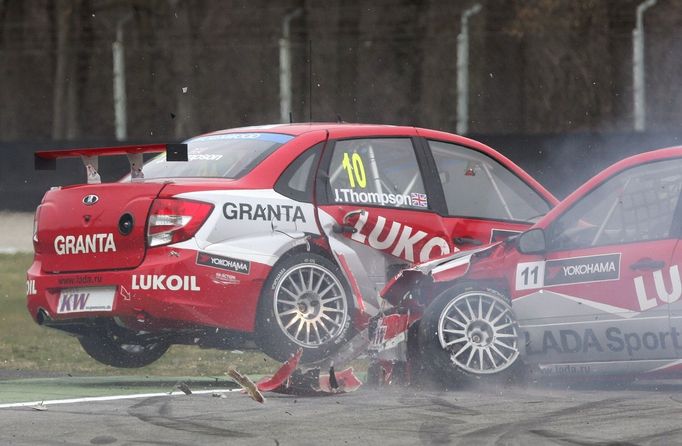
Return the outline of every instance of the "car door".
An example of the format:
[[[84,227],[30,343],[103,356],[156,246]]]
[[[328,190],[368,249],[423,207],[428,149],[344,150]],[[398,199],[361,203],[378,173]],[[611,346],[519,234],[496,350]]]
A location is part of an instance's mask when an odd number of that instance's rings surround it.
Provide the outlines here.
[[[589,372],[618,370],[635,372],[637,367],[650,367],[650,361],[626,362],[636,360],[658,360],[675,357],[677,341],[673,335],[669,322],[669,302],[679,299],[682,289],[678,279],[671,284],[661,271],[677,271],[676,266],[671,264],[678,236],[673,224],[677,210],[682,179],[682,160],[676,159],[642,164],[617,173],[592,189],[545,228],[547,251],[544,256],[525,256],[517,266],[514,281],[514,309],[525,337],[526,356],[529,360],[544,363],[588,363]]]
[[[665,265],[659,268],[642,275],[641,280],[650,292],[646,297],[650,300],[655,299],[668,301],[670,313],[671,339],[676,350],[678,358],[682,358],[682,282],[680,270],[682,266],[682,226],[682,204],[679,205],[676,213],[672,231],[678,240],[669,266]],[[679,363],[673,365],[678,371],[680,367]]]
[[[391,276],[407,265],[450,253],[454,249],[440,217],[433,209],[429,182],[425,180],[423,154],[416,150],[415,137],[392,135],[335,139],[329,141],[320,168],[317,194],[319,222],[329,240],[331,249],[348,278],[359,305],[371,315],[376,309],[376,296],[387,280],[387,276]]]
[[[460,249],[470,249],[476,245],[480,245],[501,240],[524,231],[540,217],[548,212],[552,204],[537,191],[492,156],[456,143],[426,138],[427,147],[437,170],[437,180],[443,191],[445,207],[441,211],[444,216],[444,224],[447,232]]]

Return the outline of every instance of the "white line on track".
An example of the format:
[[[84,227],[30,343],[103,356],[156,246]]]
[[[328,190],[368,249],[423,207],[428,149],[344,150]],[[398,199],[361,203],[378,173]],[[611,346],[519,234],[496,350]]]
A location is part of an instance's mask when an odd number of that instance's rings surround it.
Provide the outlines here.
[[[185,393],[178,391],[174,391],[172,392],[122,395],[95,397],[89,397],[66,399],[59,400],[37,401],[13,403],[4,404],[0,404],[0,408],[11,408],[33,406],[41,405],[44,406],[60,404],[66,404],[88,402],[111,401],[116,400],[131,399],[146,398],[162,396],[172,396],[185,395]],[[192,394],[206,394],[231,392],[240,391],[241,388],[231,389],[219,389],[192,391]]]

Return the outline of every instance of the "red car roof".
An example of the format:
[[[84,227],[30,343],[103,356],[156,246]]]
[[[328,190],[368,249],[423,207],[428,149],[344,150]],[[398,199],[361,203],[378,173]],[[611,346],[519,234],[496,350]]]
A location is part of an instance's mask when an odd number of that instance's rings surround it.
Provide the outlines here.
[[[352,129],[355,133],[370,135],[377,133],[384,133],[389,129],[403,133],[415,133],[415,128],[408,126],[397,126],[377,124],[372,124],[317,122],[310,123],[277,124],[253,126],[220,130],[206,134],[210,135],[230,133],[255,132],[262,132],[281,133],[296,136],[309,132],[319,130],[326,130],[332,132]]]
[[[310,123],[300,123],[261,125],[227,129],[215,131],[202,136],[235,133],[253,132],[286,134],[299,137],[303,135],[326,130],[330,139],[336,139],[352,137],[389,136],[420,136],[426,138],[446,141],[467,146],[484,153],[494,158],[540,193],[546,201],[555,206],[559,202],[552,194],[533,178],[505,156],[488,146],[477,141],[458,135],[441,131],[410,126],[400,126],[380,124],[341,123],[327,122],[314,122]],[[255,177],[259,183],[263,176],[262,172],[273,171],[273,166],[280,165],[280,157],[285,155],[286,151],[279,153],[262,163],[249,176],[249,184]]]

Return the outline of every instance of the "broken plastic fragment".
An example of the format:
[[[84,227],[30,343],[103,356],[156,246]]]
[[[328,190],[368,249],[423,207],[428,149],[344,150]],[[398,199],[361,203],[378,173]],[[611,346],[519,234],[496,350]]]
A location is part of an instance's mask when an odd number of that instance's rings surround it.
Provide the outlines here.
[[[302,348],[299,348],[297,352],[277,370],[273,376],[269,378],[262,378],[257,384],[258,389],[261,391],[273,391],[283,385],[284,385],[285,381],[289,379],[299,363],[302,353]]]
[[[29,407],[31,408],[31,409],[39,411],[46,411],[48,410],[47,406],[43,404],[43,401],[35,405]]]
[[[231,367],[228,370],[228,375],[235,380],[252,399],[260,403],[264,403],[264,398],[262,394],[259,390],[254,382],[249,378],[245,375],[242,374],[235,369]]]
[[[285,394],[297,395],[320,396],[351,392],[360,387],[363,383],[354,375],[352,367],[337,373],[332,366],[328,375],[320,375],[320,368],[311,368],[303,371],[297,367],[303,350],[299,349],[291,358],[279,368],[272,377],[263,379],[256,384],[260,391],[270,391]]]
[[[189,387],[186,383],[182,382],[178,382],[175,387],[187,395],[191,395],[192,393],[191,389]]]
[[[334,372],[334,377],[337,382],[338,387],[334,388],[331,384],[331,375],[320,375],[319,384],[320,391],[326,393],[334,394],[351,392],[356,390],[363,384],[354,373],[353,368],[351,367],[339,372]]]

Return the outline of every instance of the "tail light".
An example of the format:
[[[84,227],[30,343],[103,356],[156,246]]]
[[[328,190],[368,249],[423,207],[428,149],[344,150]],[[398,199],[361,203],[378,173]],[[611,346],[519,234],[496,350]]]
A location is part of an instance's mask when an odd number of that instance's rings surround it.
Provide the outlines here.
[[[204,223],[212,211],[214,206],[208,203],[178,199],[155,199],[152,205],[148,220],[147,243],[150,247],[159,246],[181,242],[192,238]]]

